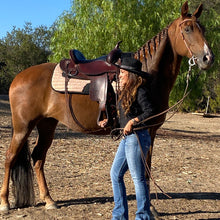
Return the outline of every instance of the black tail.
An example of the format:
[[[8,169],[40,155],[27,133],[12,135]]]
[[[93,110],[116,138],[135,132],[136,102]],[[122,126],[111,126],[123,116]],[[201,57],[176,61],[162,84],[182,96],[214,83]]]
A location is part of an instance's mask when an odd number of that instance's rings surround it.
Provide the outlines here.
[[[26,142],[23,147],[18,156],[14,165],[11,170],[11,176],[13,187],[13,192],[15,199],[15,205],[18,209],[18,207],[22,207],[33,206],[35,203],[35,198],[33,184],[33,170],[31,164],[31,157],[28,142]]]

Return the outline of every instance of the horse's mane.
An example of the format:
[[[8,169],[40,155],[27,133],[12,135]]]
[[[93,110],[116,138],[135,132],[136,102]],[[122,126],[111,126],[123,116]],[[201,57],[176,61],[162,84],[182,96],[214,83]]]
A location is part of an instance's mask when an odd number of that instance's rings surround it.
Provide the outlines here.
[[[159,62],[163,54],[168,37],[168,29],[171,24],[170,24],[160,32],[148,41],[134,53],[134,57],[142,62],[142,70],[150,73],[153,71],[157,71],[156,70],[158,67]]]

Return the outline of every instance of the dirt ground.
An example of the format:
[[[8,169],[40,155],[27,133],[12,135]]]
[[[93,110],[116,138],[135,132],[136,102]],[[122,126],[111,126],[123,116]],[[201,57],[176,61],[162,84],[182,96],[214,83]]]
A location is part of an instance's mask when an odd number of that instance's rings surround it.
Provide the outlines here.
[[[168,194],[173,198],[167,198],[151,181],[151,202],[158,215],[155,219],[220,219],[220,116],[219,114],[214,117],[203,117],[197,114],[184,114],[178,113],[160,128],[157,135],[153,154],[152,167],[152,174],[157,184]],[[73,219],[104,220],[111,219],[111,212],[114,206],[113,201],[111,184],[109,172],[117,148],[118,142],[114,142],[109,136],[104,136],[86,135],[72,132],[62,125],[58,125],[54,141],[47,155],[47,160],[45,166],[45,171],[48,184],[52,196],[57,202],[58,206],[58,210],[45,210],[44,204],[39,198],[39,194],[35,177],[35,184],[36,206],[22,209],[12,209],[6,213],[0,213],[0,219],[15,219],[36,220],[47,219],[52,220],[63,219],[68,220]],[[2,185],[4,170],[4,161],[6,149],[9,145],[11,136],[11,118],[7,96],[0,96],[0,185]],[[132,181],[128,172],[125,177],[129,205],[129,215],[131,220],[135,218],[136,205],[134,189]],[[36,131],[34,131],[29,140],[32,148],[36,137]],[[13,204],[13,198],[10,193],[10,200]]]

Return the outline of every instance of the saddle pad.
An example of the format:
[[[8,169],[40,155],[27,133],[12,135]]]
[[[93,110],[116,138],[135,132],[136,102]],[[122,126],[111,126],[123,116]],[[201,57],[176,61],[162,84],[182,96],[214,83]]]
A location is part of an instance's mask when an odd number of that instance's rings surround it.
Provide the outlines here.
[[[90,80],[84,80],[80,79],[70,78],[69,82],[68,83],[68,92],[71,93],[77,93],[84,94],[88,95],[89,94],[88,85],[90,84]],[[54,70],[52,78],[51,85],[54,90],[58,92],[65,93],[65,78],[62,74],[63,71],[61,70],[60,65],[61,64],[57,64]]]

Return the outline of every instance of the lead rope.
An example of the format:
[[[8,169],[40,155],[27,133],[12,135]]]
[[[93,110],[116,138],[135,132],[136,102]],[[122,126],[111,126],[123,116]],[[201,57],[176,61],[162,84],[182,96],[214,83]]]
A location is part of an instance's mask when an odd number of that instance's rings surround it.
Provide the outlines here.
[[[151,125],[142,126],[137,128],[133,128],[133,131],[141,130],[144,129],[160,125],[169,120],[174,116],[179,109],[185,98],[189,95],[192,90],[192,88],[187,92],[189,85],[189,79],[191,74],[192,68],[196,63],[195,64],[196,57],[194,56],[192,56],[189,60],[188,62],[189,66],[188,72],[186,78],[186,86],[184,91],[183,96],[179,101],[169,108],[155,115],[153,115],[135,124],[135,126],[137,126],[150,120],[158,117],[167,113],[177,107],[177,109],[173,112],[169,118],[168,118],[163,122],[156,123]],[[112,130],[110,134],[112,139],[115,140],[115,141],[120,139],[123,135],[123,128],[116,128]],[[201,72],[200,70],[196,77],[195,82],[196,82],[201,74]]]
[[[195,56],[192,56],[189,60],[188,62],[189,66],[188,72],[186,78],[186,85],[182,99],[181,99],[175,104],[171,107],[164,111],[156,115],[154,115],[141,121],[137,123],[137,125],[147,121],[151,119],[155,118],[166,113],[177,106],[177,108],[174,112],[169,118],[164,121],[166,121],[170,120],[179,109],[185,98],[189,95],[192,90],[192,88],[187,92],[189,85],[189,80],[192,69],[192,67],[196,64],[195,61]],[[138,142],[141,152],[141,157],[147,174],[153,182],[156,192],[156,198],[158,199],[157,195],[157,191],[156,188],[158,188],[163,194],[169,198],[173,198],[166,193],[163,190],[156,182],[146,161],[146,159],[141,146],[140,142],[139,137],[136,132],[136,131],[159,125],[164,123],[165,122],[161,122],[156,124],[145,126],[143,126],[138,128],[134,128],[133,131],[137,137]],[[112,139],[116,141],[117,140],[124,136],[123,132],[123,128],[115,128],[117,129],[113,129],[110,134]],[[195,82],[196,81],[197,81],[199,76],[201,75],[201,70],[197,75]],[[114,134],[118,133],[117,134],[117,135]]]
[[[188,62],[189,66],[188,72],[186,78],[186,86],[184,91],[183,96],[178,102],[169,108],[162,112],[156,115],[154,115],[143,120],[137,123],[136,125],[138,125],[145,122],[162,115],[165,114],[170,111],[176,107],[178,107],[177,108],[168,119],[164,120],[166,121],[170,120],[177,112],[181,106],[185,98],[189,95],[192,90],[192,88],[187,92],[189,85],[189,81],[192,70],[192,67],[195,66],[196,62],[195,64],[196,57],[194,56],[192,56],[189,60]],[[160,123],[147,126],[146,127],[152,127],[158,125],[162,124],[165,122],[160,122]],[[135,130],[139,130],[145,128],[145,127],[144,125],[143,127],[137,128],[135,128]],[[195,81],[197,81],[198,78],[201,74],[201,70],[197,76]]]
[[[135,130],[134,133],[136,135],[138,142],[141,152],[141,158],[145,168],[145,172],[146,171],[148,175],[151,179],[152,180],[155,187],[156,193],[156,199],[158,199],[157,194],[156,186],[165,196],[166,196],[171,199],[172,197],[170,196],[162,190],[162,188],[158,185],[154,179],[154,178],[148,165],[146,161],[145,156],[142,149],[139,137],[137,133],[136,132]]]

